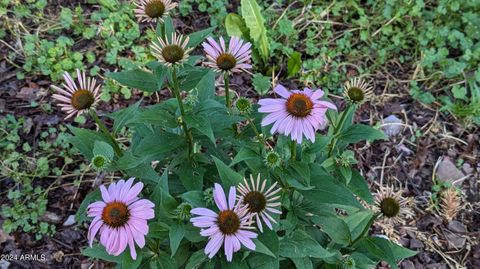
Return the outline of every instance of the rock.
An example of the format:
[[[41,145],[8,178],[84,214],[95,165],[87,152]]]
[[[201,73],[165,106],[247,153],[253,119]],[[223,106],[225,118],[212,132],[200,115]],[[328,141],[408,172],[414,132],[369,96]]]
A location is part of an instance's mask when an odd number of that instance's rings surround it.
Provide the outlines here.
[[[443,158],[439,165],[438,166],[436,173],[437,178],[442,181],[447,182],[453,182],[463,177],[464,177],[464,175],[456,166],[450,159],[449,157],[443,157]]]
[[[48,211],[39,219],[41,220],[50,223],[57,224],[61,223],[62,220],[61,217],[54,213],[49,211]]]
[[[447,240],[450,246],[456,249],[460,249],[463,248],[466,242],[466,238],[463,237],[455,233],[453,233],[447,230],[444,230],[444,233]]]
[[[396,115],[391,115],[389,116],[383,120],[383,130],[386,135],[390,137],[395,136],[401,132],[403,130],[404,126],[402,125],[403,123],[403,121],[395,116]]]
[[[63,226],[70,226],[75,224],[76,223],[75,216],[76,215],[69,215],[68,217],[63,224]]]
[[[462,167],[463,172],[468,175],[468,174],[472,174],[474,171],[473,167],[468,163],[464,163]]]
[[[8,269],[10,265],[10,262],[9,262],[5,260],[0,260],[0,269]]]
[[[458,221],[454,220],[448,223],[448,229],[453,232],[458,233],[462,233],[460,234],[467,233],[467,230],[464,224]]]
[[[410,242],[410,248],[413,249],[422,249],[426,246],[419,240],[415,239],[411,239]]]
[[[407,261],[403,261],[401,264],[401,268],[404,269],[416,269],[416,268],[412,261],[406,260]]]
[[[426,267],[426,268],[431,269],[448,269],[447,265],[444,263],[436,263],[432,264],[428,264]]]

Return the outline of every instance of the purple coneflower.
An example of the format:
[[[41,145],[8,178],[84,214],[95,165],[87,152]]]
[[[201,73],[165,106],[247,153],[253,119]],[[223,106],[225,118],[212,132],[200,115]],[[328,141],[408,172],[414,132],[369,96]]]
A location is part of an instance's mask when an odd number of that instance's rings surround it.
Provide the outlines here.
[[[135,0],[133,4],[137,7],[134,10],[136,17],[142,22],[150,22],[163,21],[163,17],[168,15],[169,11],[176,7],[178,3],[175,3],[170,0]]]
[[[223,188],[219,184],[215,183],[213,193],[215,202],[220,211],[218,214],[211,210],[206,208],[194,208],[189,212],[200,217],[195,217],[190,220],[194,226],[202,228],[200,235],[210,238],[203,252],[211,258],[218,252],[223,244],[227,261],[232,261],[233,253],[239,251],[242,245],[251,250],[255,250],[255,244],[251,239],[257,237],[257,234],[247,230],[252,229],[247,207],[241,205],[241,200],[236,203],[236,189],[232,186],[229,191],[228,204],[226,198]]]
[[[100,98],[100,91],[101,85],[97,85],[95,78],[87,78],[85,73],[77,69],[78,85],[74,80],[66,71],[63,76],[66,84],[62,84],[64,89],[54,85],[51,86],[57,92],[51,96],[62,103],[57,104],[61,109],[67,113],[66,119],[70,118],[76,115],[79,115],[86,112],[91,108],[96,106]]]
[[[187,48],[189,41],[189,36],[178,35],[174,32],[169,40],[166,36],[163,38],[158,37],[158,43],[154,42],[151,47],[154,51],[153,55],[162,63],[167,66],[171,66],[176,64],[180,64],[187,59],[192,48]]]
[[[326,113],[328,108],[336,110],[336,106],[330,102],[318,100],[324,95],[323,91],[319,89],[314,91],[308,88],[304,88],[304,90],[297,90],[289,91],[279,83],[274,89],[274,92],[280,95],[282,99],[275,99],[269,98],[259,100],[260,107],[258,111],[264,113],[270,113],[262,121],[262,126],[266,126],[274,123],[271,129],[272,134],[277,132],[286,136],[291,135],[291,139],[301,144],[303,135],[314,143],[315,140],[315,133],[318,129],[322,128],[327,124]]]
[[[247,205],[248,211],[253,219],[255,216],[257,226],[261,233],[263,232],[262,221],[267,225],[270,230],[272,230],[272,226],[271,222],[276,223],[276,221],[269,215],[272,213],[277,214],[281,214],[282,212],[274,208],[281,205],[280,201],[276,201],[280,199],[280,195],[275,195],[282,189],[274,187],[278,186],[276,182],[266,190],[266,180],[264,180],[260,187],[260,173],[257,177],[256,184],[252,175],[250,175],[250,185],[244,177],[244,184],[240,183],[237,188],[241,194],[238,200],[243,201],[243,204]]]
[[[154,218],[154,204],[150,201],[146,199],[139,199],[138,195],[143,188],[143,183],[139,182],[132,186],[134,178],[131,178],[125,182],[123,179],[116,183],[111,183],[107,190],[104,185],[100,186],[103,201],[98,201],[89,205],[87,211],[89,217],[95,217],[89,227],[88,236],[90,247],[91,247],[96,234],[100,232],[100,243],[105,247],[108,254],[116,256],[120,255],[126,248],[127,244],[129,245],[131,257],[135,260],[137,256],[134,242],[142,249],[145,244],[145,236],[148,232],[147,220]]]
[[[240,72],[243,70],[252,68],[250,63],[251,53],[251,43],[245,42],[241,39],[237,37],[231,37],[227,49],[224,39],[220,36],[220,43],[216,42],[212,37],[208,37],[206,42],[201,43],[204,49],[208,60],[205,64],[218,72]]]

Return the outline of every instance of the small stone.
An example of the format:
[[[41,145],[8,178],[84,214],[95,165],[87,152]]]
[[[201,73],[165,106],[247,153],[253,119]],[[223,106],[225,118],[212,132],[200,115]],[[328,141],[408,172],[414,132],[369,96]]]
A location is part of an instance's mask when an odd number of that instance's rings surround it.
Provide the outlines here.
[[[474,171],[473,167],[468,163],[464,163],[462,167],[463,172],[468,175],[468,174],[472,174]]]
[[[438,166],[436,173],[438,179],[442,181],[449,182],[453,182],[463,177],[464,177],[464,175],[456,166],[450,159],[449,157],[443,157],[443,159],[442,160]]]
[[[43,221],[50,223],[57,224],[61,223],[62,220],[61,217],[54,213],[49,211],[47,211],[41,218],[40,216],[40,220]]]
[[[448,229],[453,232],[460,233],[467,233],[467,230],[464,224],[458,221],[454,220],[448,223]]]
[[[451,232],[447,230],[444,230],[444,233],[446,238],[449,243],[450,246],[456,249],[460,249],[463,248],[466,242],[466,238],[463,237],[457,234]]]
[[[383,120],[383,130],[386,135],[390,137],[394,136],[398,134],[402,131],[404,127],[403,125],[403,121],[394,115],[391,115],[389,116]]]
[[[426,246],[419,240],[415,239],[411,239],[410,242],[410,248],[413,249],[422,249]]]
[[[76,223],[75,216],[76,215],[69,215],[68,217],[63,224],[63,226],[70,226]]]
[[[416,269],[416,268],[412,261],[406,260],[401,263],[401,268],[404,269]]]

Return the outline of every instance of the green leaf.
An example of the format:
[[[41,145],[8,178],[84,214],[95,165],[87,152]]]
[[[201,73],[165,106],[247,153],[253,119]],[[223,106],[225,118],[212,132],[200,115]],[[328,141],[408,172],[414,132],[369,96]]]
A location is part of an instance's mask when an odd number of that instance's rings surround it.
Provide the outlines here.
[[[94,202],[102,200],[101,193],[99,189],[97,189],[87,194],[87,195],[82,202],[79,207],[75,216],[75,218],[78,224],[80,224],[85,221],[89,219],[87,216],[87,206]]]
[[[369,141],[380,140],[386,140],[387,138],[383,132],[364,124],[354,124],[344,131],[341,135],[339,139],[347,144],[351,144],[359,142],[365,140]]]
[[[383,238],[375,237],[365,237],[354,244],[354,248],[359,252],[363,253],[367,256],[379,260],[385,261],[394,269],[398,269],[397,260],[403,259],[411,256],[416,255],[417,252],[408,250],[389,241]],[[394,254],[393,249],[397,252],[398,257]]]
[[[102,246],[98,244],[97,244],[95,245],[94,245],[90,248],[86,248],[82,250],[82,254],[85,256],[92,258],[100,259],[106,261],[118,263],[121,263],[123,257],[119,256],[115,256],[109,255],[106,251],[105,247]]]
[[[204,196],[203,191],[191,191],[181,194],[180,196],[182,199],[190,204],[195,208],[196,207],[207,207],[204,200]]]
[[[361,210],[359,211],[349,215],[345,220],[345,221],[349,227],[350,232],[351,234],[352,240],[357,240],[359,236],[363,235],[369,228],[372,222],[374,217],[374,213],[372,211],[368,210]]]
[[[101,155],[106,157],[110,160],[113,160],[115,153],[114,155],[114,151],[111,145],[105,142],[101,141],[95,141],[93,150],[93,154],[96,155]]]
[[[185,234],[185,229],[184,225],[176,223],[173,223],[170,227],[169,235],[170,241],[171,257],[173,257],[177,251],[181,241],[183,238]]]
[[[296,230],[290,235],[285,237],[280,240],[280,247],[279,252],[280,256],[284,257],[293,258],[301,258],[308,257],[319,258],[321,259],[333,256],[334,254],[327,251],[315,240],[303,230]]]
[[[255,90],[259,95],[266,95],[268,92],[271,86],[270,77],[264,76],[261,74],[255,74],[254,73],[252,82]]]
[[[194,48],[204,41],[206,37],[212,33],[215,29],[217,27],[211,27],[203,30],[192,33],[189,36],[189,42],[187,46],[187,47]]]
[[[250,40],[250,37],[245,22],[242,17],[237,14],[233,13],[230,13],[226,16],[225,21],[225,27],[228,35],[231,37],[236,36],[234,37],[239,37],[245,40]]]
[[[205,254],[203,249],[200,249],[192,254],[187,263],[185,267],[185,269],[200,269],[202,265],[207,259],[208,258]]]
[[[310,185],[315,187],[313,190],[300,191],[307,199],[311,204],[313,206],[319,210],[324,210],[326,204],[350,206],[358,208],[363,208],[362,206],[356,198],[344,185],[339,182],[321,167],[317,164],[313,164],[311,171],[312,172]]]
[[[264,24],[265,20],[261,13],[261,8],[255,0],[241,0],[241,10],[242,16],[249,31],[250,36],[255,45],[259,52],[265,62],[268,60],[270,50],[269,43],[267,36],[267,31]]]
[[[150,268],[167,269],[177,269],[178,267],[176,263],[175,259],[174,259],[163,252],[161,252],[157,254],[157,257],[151,259],[150,264]]]
[[[160,89],[159,85],[158,85],[156,76],[154,74],[138,69],[134,70],[124,71],[123,72],[107,73],[106,76],[116,81],[125,86],[132,88],[137,89],[148,92],[154,92]]]
[[[114,120],[113,131],[114,133],[118,133],[121,129],[134,119],[138,113],[140,104],[142,100],[141,100],[132,105],[131,105],[124,109],[115,112],[110,115]]]
[[[365,201],[370,204],[373,204],[373,197],[369,188],[367,182],[363,176],[356,170],[352,170],[352,175],[350,183],[347,187],[354,193],[364,200]]]
[[[328,235],[334,242],[343,245],[341,246],[346,246],[350,244],[352,240],[350,232],[349,227],[343,220],[336,216],[332,214],[333,215],[325,215],[315,216],[311,219],[315,224],[319,225],[324,232],[328,234]]]
[[[270,251],[262,242],[257,239],[253,239],[254,244],[255,242],[256,247],[255,252],[261,253],[272,257],[276,258],[275,254]]]
[[[300,71],[302,63],[301,58],[301,53],[294,51],[290,56],[287,63],[287,71],[288,69],[287,75],[288,77],[292,77],[294,76]]]
[[[247,160],[259,158],[259,156],[256,152],[251,149],[247,147],[242,147],[230,164],[229,166],[231,166],[240,162]]]
[[[209,120],[206,116],[202,115],[186,115],[184,119],[188,126],[189,126],[195,129],[209,138],[212,143],[215,144],[216,139],[215,139],[211,124]]]
[[[69,130],[75,135],[73,136],[69,136],[66,140],[76,148],[88,159],[93,159],[93,151],[94,145],[96,141],[102,141],[108,143],[109,139],[102,134],[88,129],[77,128],[72,126],[68,126]]]
[[[291,258],[291,259],[295,265],[296,268],[299,269],[313,269],[313,265],[311,259],[306,257],[302,258]]]
[[[205,168],[200,166],[196,166],[189,162],[183,162],[179,167],[176,172],[179,177],[182,184],[187,190],[191,191],[198,190],[202,190],[203,186],[203,177],[205,173]]]
[[[175,208],[177,208],[178,202],[170,194],[168,188],[168,170],[165,170],[158,183],[151,195],[150,198],[156,205],[155,210],[156,216],[163,216],[165,215],[170,217]]]
[[[214,161],[216,166],[219,173],[220,179],[221,179],[224,186],[225,187],[235,186],[242,182],[243,181],[243,177],[229,167],[219,159],[214,156],[211,157],[215,160]]]
[[[164,106],[155,105],[149,107],[145,110],[138,113],[133,121],[139,123],[143,123],[161,126],[161,127],[174,128],[178,126],[177,122],[174,116],[169,112],[168,112]]]

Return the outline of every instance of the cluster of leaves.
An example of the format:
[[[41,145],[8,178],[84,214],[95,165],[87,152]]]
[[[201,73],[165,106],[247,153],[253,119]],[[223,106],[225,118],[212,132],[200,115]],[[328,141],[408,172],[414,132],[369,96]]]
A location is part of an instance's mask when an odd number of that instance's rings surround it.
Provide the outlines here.
[[[146,246],[133,261],[127,251],[119,256],[110,256],[100,244],[82,251],[85,255],[118,263],[119,268],[337,268],[348,259],[359,268],[371,268],[381,260],[387,261],[393,268],[397,268],[397,261],[416,254],[383,238],[368,236],[369,229],[377,214],[363,206],[359,199],[371,204],[373,200],[364,178],[352,166],[355,162],[352,152],[346,151],[348,145],[366,140],[371,141],[385,138],[383,133],[367,125],[353,124],[354,106],[341,113],[329,110],[328,117],[331,124],[325,135],[316,134],[316,143],[305,142],[300,146],[283,136],[271,136],[268,127],[260,126],[262,115],[256,112],[257,107],[243,113],[225,106],[224,97],[215,95],[215,72],[197,65],[202,56],[190,56],[189,60],[181,66],[169,68],[155,61],[137,69],[107,75],[125,86],[151,92],[160,90],[167,84],[170,89],[179,88],[188,96],[183,100],[173,98],[147,107],[140,106],[142,101],[109,115],[113,120],[112,136],[126,127],[133,135],[121,151],[112,151],[117,147],[109,134],[70,126],[72,134],[68,141],[90,160],[101,150],[114,154],[108,169],[142,181],[146,185],[143,195],[155,203],[155,217],[149,224]],[[272,231],[266,230],[255,240],[256,250],[236,253],[232,262],[227,262],[221,253],[209,260],[204,253],[206,240],[188,220],[188,207],[210,207],[212,199],[210,188],[217,181],[227,188],[238,185],[245,177],[258,174],[272,183],[277,181],[281,187],[282,216],[276,216],[277,223]],[[85,211],[88,204],[101,198],[98,190],[86,196],[77,214],[78,222],[87,220]],[[214,29],[210,28],[189,35],[189,47],[197,47]],[[174,30],[172,20],[168,18],[156,28],[158,36],[170,35]],[[281,159],[273,165],[264,157],[274,151]],[[188,151],[190,139],[187,133],[191,134],[193,152]]]
[[[91,69],[91,74],[99,74],[102,66],[120,68],[127,70],[148,61],[145,46],[141,45],[143,40],[154,35],[154,31],[147,31],[146,36],[142,38],[139,27],[134,17],[132,5],[124,3],[118,0],[105,0],[95,1],[91,0],[88,3],[99,7],[92,12],[86,12],[91,6],[84,7],[80,5],[70,8],[62,6],[57,15],[49,15],[49,10],[56,7],[47,6],[47,1],[29,1],[25,2],[7,1],[0,1],[0,15],[12,18],[1,22],[5,32],[1,38],[4,38],[8,33],[12,40],[20,39],[22,44],[21,50],[10,51],[8,58],[14,61],[22,62],[23,71],[18,73],[17,78],[22,79],[27,74],[38,74],[49,76],[54,82],[60,80],[64,71],[71,72],[78,68],[82,69],[86,66]],[[130,90],[110,81],[105,85],[102,97],[104,101],[110,100],[112,94],[120,93],[126,98],[130,98],[131,94]],[[77,46],[81,40],[91,41],[92,47],[81,48]],[[20,29],[14,24],[26,25]]]
[[[247,3],[255,3],[255,0],[241,0],[242,17],[228,14],[225,23],[229,35],[237,35],[245,21],[258,27],[255,33],[261,35],[263,20],[266,24],[266,38],[271,56],[266,66],[274,66],[275,70],[258,67],[261,73],[268,74],[273,71],[283,77],[290,77],[300,72],[303,81],[331,89],[340,93],[339,85],[353,74],[373,74],[390,72],[401,80],[411,80],[410,93],[413,97],[427,104],[435,102],[442,104],[442,108],[459,117],[473,117],[478,123],[478,110],[474,109],[477,103],[475,88],[464,81],[480,83],[480,46],[480,6],[476,0],[445,0],[433,2],[400,0],[380,1],[339,1],[331,3],[318,1],[292,4],[275,2],[259,1],[263,9],[258,13],[256,8],[250,9],[256,16],[244,12],[243,6]],[[402,71],[398,74],[390,69],[393,64]],[[283,59],[289,59],[286,68],[275,64],[287,61]],[[263,45],[254,42],[259,50]],[[466,103],[468,108],[462,108]]]
[[[15,232],[19,227],[25,232],[35,233],[37,240],[46,234],[50,235],[55,232],[55,226],[40,220],[46,211],[47,201],[47,192],[42,186],[41,179],[51,176],[61,176],[64,169],[56,167],[52,164],[61,159],[67,165],[73,162],[72,158],[73,150],[66,141],[66,136],[64,135],[65,127],[60,126],[60,131],[53,127],[41,132],[36,151],[32,151],[32,145],[22,140],[21,136],[30,132],[31,124],[24,118],[16,119],[13,115],[8,115],[0,120],[0,159],[1,169],[0,173],[3,178],[4,184],[14,184],[13,188],[9,188],[6,195],[8,202],[1,206],[1,215],[4,220],[2,229],[7,233]]]
[[[186,0],[184,1],[179,1],[179,12],[181,16],[185,17],[189,15],[194,11],[198,11],[199,12],[208,14],[210,18],[210,26],[217,26],[222,24],[227,14],[227,7],[230,1],[222,0]]]

